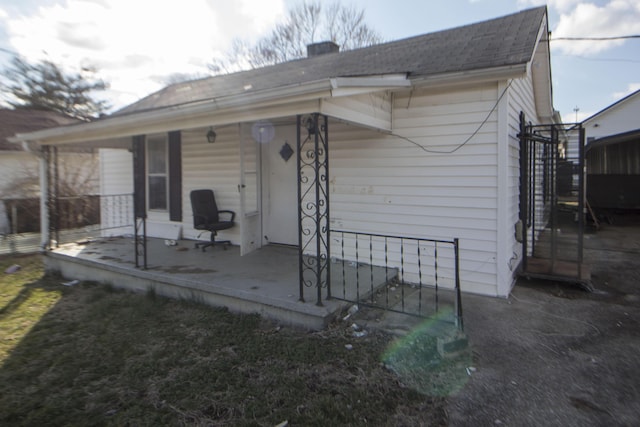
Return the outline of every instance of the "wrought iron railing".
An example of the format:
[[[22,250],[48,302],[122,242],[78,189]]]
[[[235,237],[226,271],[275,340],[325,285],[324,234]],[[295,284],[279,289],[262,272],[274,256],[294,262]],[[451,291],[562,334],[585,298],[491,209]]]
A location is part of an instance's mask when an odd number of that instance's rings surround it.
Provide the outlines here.
[[[460,288],[459,239],[443,240],[396,236],[337,230],[331,230],[332,245],[331,260],[334,265],[333,297],[360,305],[426,318],[439,317],[442,321],[442,309],[446,307],[451,308],[452,316],[450,320],[462,330],[463,324],[461,293]]]

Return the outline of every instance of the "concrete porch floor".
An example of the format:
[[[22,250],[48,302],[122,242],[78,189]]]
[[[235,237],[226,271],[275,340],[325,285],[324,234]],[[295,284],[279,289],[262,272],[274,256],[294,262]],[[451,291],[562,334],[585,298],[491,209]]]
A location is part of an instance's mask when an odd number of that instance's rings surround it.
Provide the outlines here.
[[[47,253],[46,262],[48,271],[58,271],[64,278],[104,283],[138,292],[153,290],[156,294],[178,299],[194,300],[214,306],[224,306],[235,312],[256,313],[288,325],[317,330],[324,328],[334,317],[342,312],[350,303],[334,299],[326,300],[326,289],[322,289],[322,306],[317,305],[317,289],[305,287],[304,292],[305,303],[299,300],[298,248],[269,245],[241,257],[237,246],[207,248],[206,252],[194,248],[194,241],[180,240],[176,246],[167,246],[162,239],[147,238],[148,270],[135,268],[133,238],[116,237],[91,240],[86,242],[66,244]],[[363,289],[378,288],[384,285],[398,273],[394,269],[385,272],[384,268],[374,267],[373,282],[367,274],[366,284],[360,277],[361,294]],[[332,290],[334,295],[343,296],[342,263],[332,265]],[[345,270],[346,282],[355,280],[356,266],[346,265]],[[346,289],[346,298],[356,300],[355,286]],[[371,266],[366,266],[368,273]]]

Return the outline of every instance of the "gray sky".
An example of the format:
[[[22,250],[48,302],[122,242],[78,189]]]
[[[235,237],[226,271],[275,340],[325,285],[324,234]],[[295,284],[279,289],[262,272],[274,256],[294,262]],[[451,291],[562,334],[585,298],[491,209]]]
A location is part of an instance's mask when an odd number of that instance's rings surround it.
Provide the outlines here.
[[[161,88],[169,75],[176,73],[207,74],[207,65],[214,57],[223,55],[236,37],[253,40],[269,31],[283,14],[287,6],[303,0],[185,0],[179,1],[134,0],[0,0],[0,48],[16,52],[30,60],[47,58],[70,69],[86,65],[97,66],[103,79],[112,86],[106,95],[115,107],[122,107]],[[552,67],[555,108],[561,112],[566,121],[575,121],[577,108],[580,121],[640,87],[640,38],[608,41],[552,41]],[[490,19],[546,3],[538,0],[459,0],[437,1],[415,0],[354,0],[346,3],[365,9],[367,23],[382,34],[384,40],[393,40]],[[549,0],[548,5],[552,39],[563,37],[604,37],[640,34],[640,0],[589,1],[569,0]],[[0,62],[4,65],[11,59],[11,55],[0,52]]]

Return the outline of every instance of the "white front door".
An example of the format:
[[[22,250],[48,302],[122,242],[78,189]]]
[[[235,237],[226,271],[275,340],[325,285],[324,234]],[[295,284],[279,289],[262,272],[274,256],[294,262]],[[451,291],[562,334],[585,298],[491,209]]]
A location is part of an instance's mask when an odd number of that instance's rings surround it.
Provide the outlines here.
[[[264,243],[273,243],[291,245],[298,245],[298,215],[297,174],[296,131],[294,124],[289,126],[276,126],[273,138],[267,143],[262,143],[263,173],[263,235]]]
[[[260,169],[260,148],[258,142],[253,138],[250,124],[242,124],[239,131],[240,137],[241,163],[241,172],[239,189],[240,193],[241,205],[240,217],[241,221],[241,255],[247,254],[261,247],[262,245],[261,231],[262,226],[261,221],[260,207],[261,197],[259,190],[260,186],[260,177],[258,173]]]

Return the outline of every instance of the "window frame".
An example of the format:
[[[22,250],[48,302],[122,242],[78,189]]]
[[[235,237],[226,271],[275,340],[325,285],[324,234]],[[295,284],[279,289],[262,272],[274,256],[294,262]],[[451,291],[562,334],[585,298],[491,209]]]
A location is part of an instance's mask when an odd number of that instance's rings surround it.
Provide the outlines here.
[[[161,134],[152,134],[146,136],[146,146],[145,153],[147,166],[145,171],[146,201],[147,212],[169,213],[169,182],[170,178],[169,167],[169,141],[168,134],[163,133]],[[150,182],[152,178],[164,178],[165,185],[164,186],[165,191],[164,200],[164,208],[151,208],[152,195]],[[153,144],[154,148],[158,143],[161,138],[164,146],[164,172],[151,172],[152,166],[150,159],[150,153]]]

